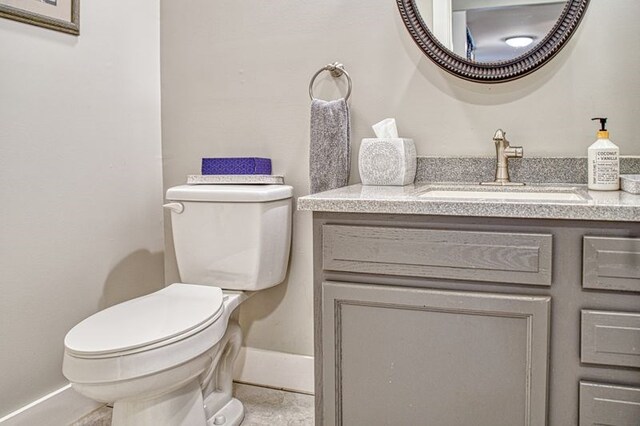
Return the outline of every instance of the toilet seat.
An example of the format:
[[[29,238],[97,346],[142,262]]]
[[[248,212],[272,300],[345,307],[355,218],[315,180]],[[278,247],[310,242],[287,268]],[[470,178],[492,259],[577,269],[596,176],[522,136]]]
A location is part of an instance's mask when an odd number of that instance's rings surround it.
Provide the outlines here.
[[[100,315],[106,310],[86,319],[71,330],[65,339],[65,351],[63,361],[63,373],[73,383],[83,384],[94,383],[105,383],[127,380],[145,376],[169,369],[189,361],[205,353],[215,347],[226,331],[229,317],[225,312],[230,311],[248,296],[240,292],[222,292],[221,288],[188,284],[173,284],[157,292],[117,305],[109,309],[124,306],[118,310],[114,309],[111,314]],[[123,330],[123,319],[114,319],[114,323],[107,322],[117,313],[121,314],[134,313],[133,307],[138,306],[143,303],[157,306],[158,300],[163,298],[171,302],[167,304],[165,312],[148,318],[153,319],[175,319],[177,315],[183,314],[186,318],[176,318],[183,322],[181,327],[167,327],[161,328],[167,333],[150,334],[148,329],[129,323],[130,330],[126,339],[111,338],[111,334]],[[93,343],[109,333],[110,345]],[[186,307],[191,307],[194,312],[185,312]]]
[[[151,294],[124,302],[99,312],[79,323],[65,337],[66,352],[76,357],[110,357],[136,353],[167,345],[190,336],[213,324],[223,313],[223,296],[221,288],[177,283]]]

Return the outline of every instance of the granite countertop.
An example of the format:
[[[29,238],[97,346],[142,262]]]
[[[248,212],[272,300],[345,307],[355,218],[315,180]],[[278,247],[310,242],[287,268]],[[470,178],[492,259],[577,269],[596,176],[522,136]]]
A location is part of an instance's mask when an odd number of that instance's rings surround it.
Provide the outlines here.
[[[440,198],[425,198],[420,196],[432,189],[452,189],[463,184],[419,183],[402,187],[384,186],[365,186],[358,184],[298,198],[298,210],[304,211],[360,213],[396,214],[525,218],[550,219],[594,220],[628,222],[640,222],[640,196],[620,191],[588,191],[586,185],[570,184],[553,184],[553,191],[570,191],[581,195],[584,199],[579,201],[531,200]],[[529,192],[543,191],[550,186],[529,185],[521,189]],[[483,190],[499,191],[502,189],[482,187],[470,183],[463,186],[472,190]]]

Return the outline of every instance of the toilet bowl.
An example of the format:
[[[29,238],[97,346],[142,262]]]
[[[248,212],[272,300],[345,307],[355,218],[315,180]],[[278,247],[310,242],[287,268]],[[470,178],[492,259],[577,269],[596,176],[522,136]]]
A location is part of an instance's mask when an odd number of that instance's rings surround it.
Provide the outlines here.
[[[289,256],[291,217],[291,187],[282,185],[238,186],[193,187],[185,186],[172,188],[167,192],[168,206],[171,210],[177,261],[181,278],[198,279],[193,284],[175,283],[151,294],[116,305],[95,314],[76,325],[65,337],[63,372],[76,391],[98,401],[113,404],[112,425],[117,426],[167,425],[172,426],[239,425],[245,413],[241,402],[232,397],[232,378],[233,364],[241,345],[242,335],[237,322],[237,307],[258,290],[276,285],[284,279]]]

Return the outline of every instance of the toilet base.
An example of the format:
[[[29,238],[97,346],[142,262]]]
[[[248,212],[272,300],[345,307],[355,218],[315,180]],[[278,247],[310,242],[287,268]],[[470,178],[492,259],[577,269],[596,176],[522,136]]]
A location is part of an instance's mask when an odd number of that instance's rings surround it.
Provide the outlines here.
[[[237,426],[242,422],[244,415],[244,408],[240,401],[233,397],[233,365],[239,351],[242,339],[241,329],[234,319],[228,322],[224,336],[210,351],[189,362],[177,367],[180,371],[174,375],[167,371],[147,378],[151,384],[139,380],[134,383],[135,396],[121,399],[115,398],[112,421],[113,426]],[[120,390],[120,394],[126,393],[123,386],[112,385],[111,391]],[[179,377],[184,380],[172,380]]]
[[[238,399],[233,398],[209,419],[205,419],[201,390],[195,381],[187,386],[158,398],[152,400],[131,402],[123,401],[114,404],[112,426],[139,426],[143,425],[164,426],[239,426],[244,418],[244,406]]]
[[[204,411],[201,389],[196,379],[190,383],[173,391],[154,398],[143,400],[129,400],[115,401],[112,418],[112,426],[206,426],[207,422]]]
[[[207,426],[239,426],[244,418],[244,407],[238,399],[232,398],[226,405],[207,421]]]

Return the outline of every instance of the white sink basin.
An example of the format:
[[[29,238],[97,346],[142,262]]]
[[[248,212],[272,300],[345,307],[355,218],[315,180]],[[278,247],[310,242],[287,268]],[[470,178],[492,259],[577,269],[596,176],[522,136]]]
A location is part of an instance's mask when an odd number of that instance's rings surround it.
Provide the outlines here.
[[[419,195],[420,198],[441,199],[463,199],[484,200],[529,201],[556,201],[579,202],[587,201],[587,198],[572,190],[542,190],[534,188],[528,189],[508,189],[502,188],[493,190],[482,188],[476,190],[447,188],[433,188]]]

